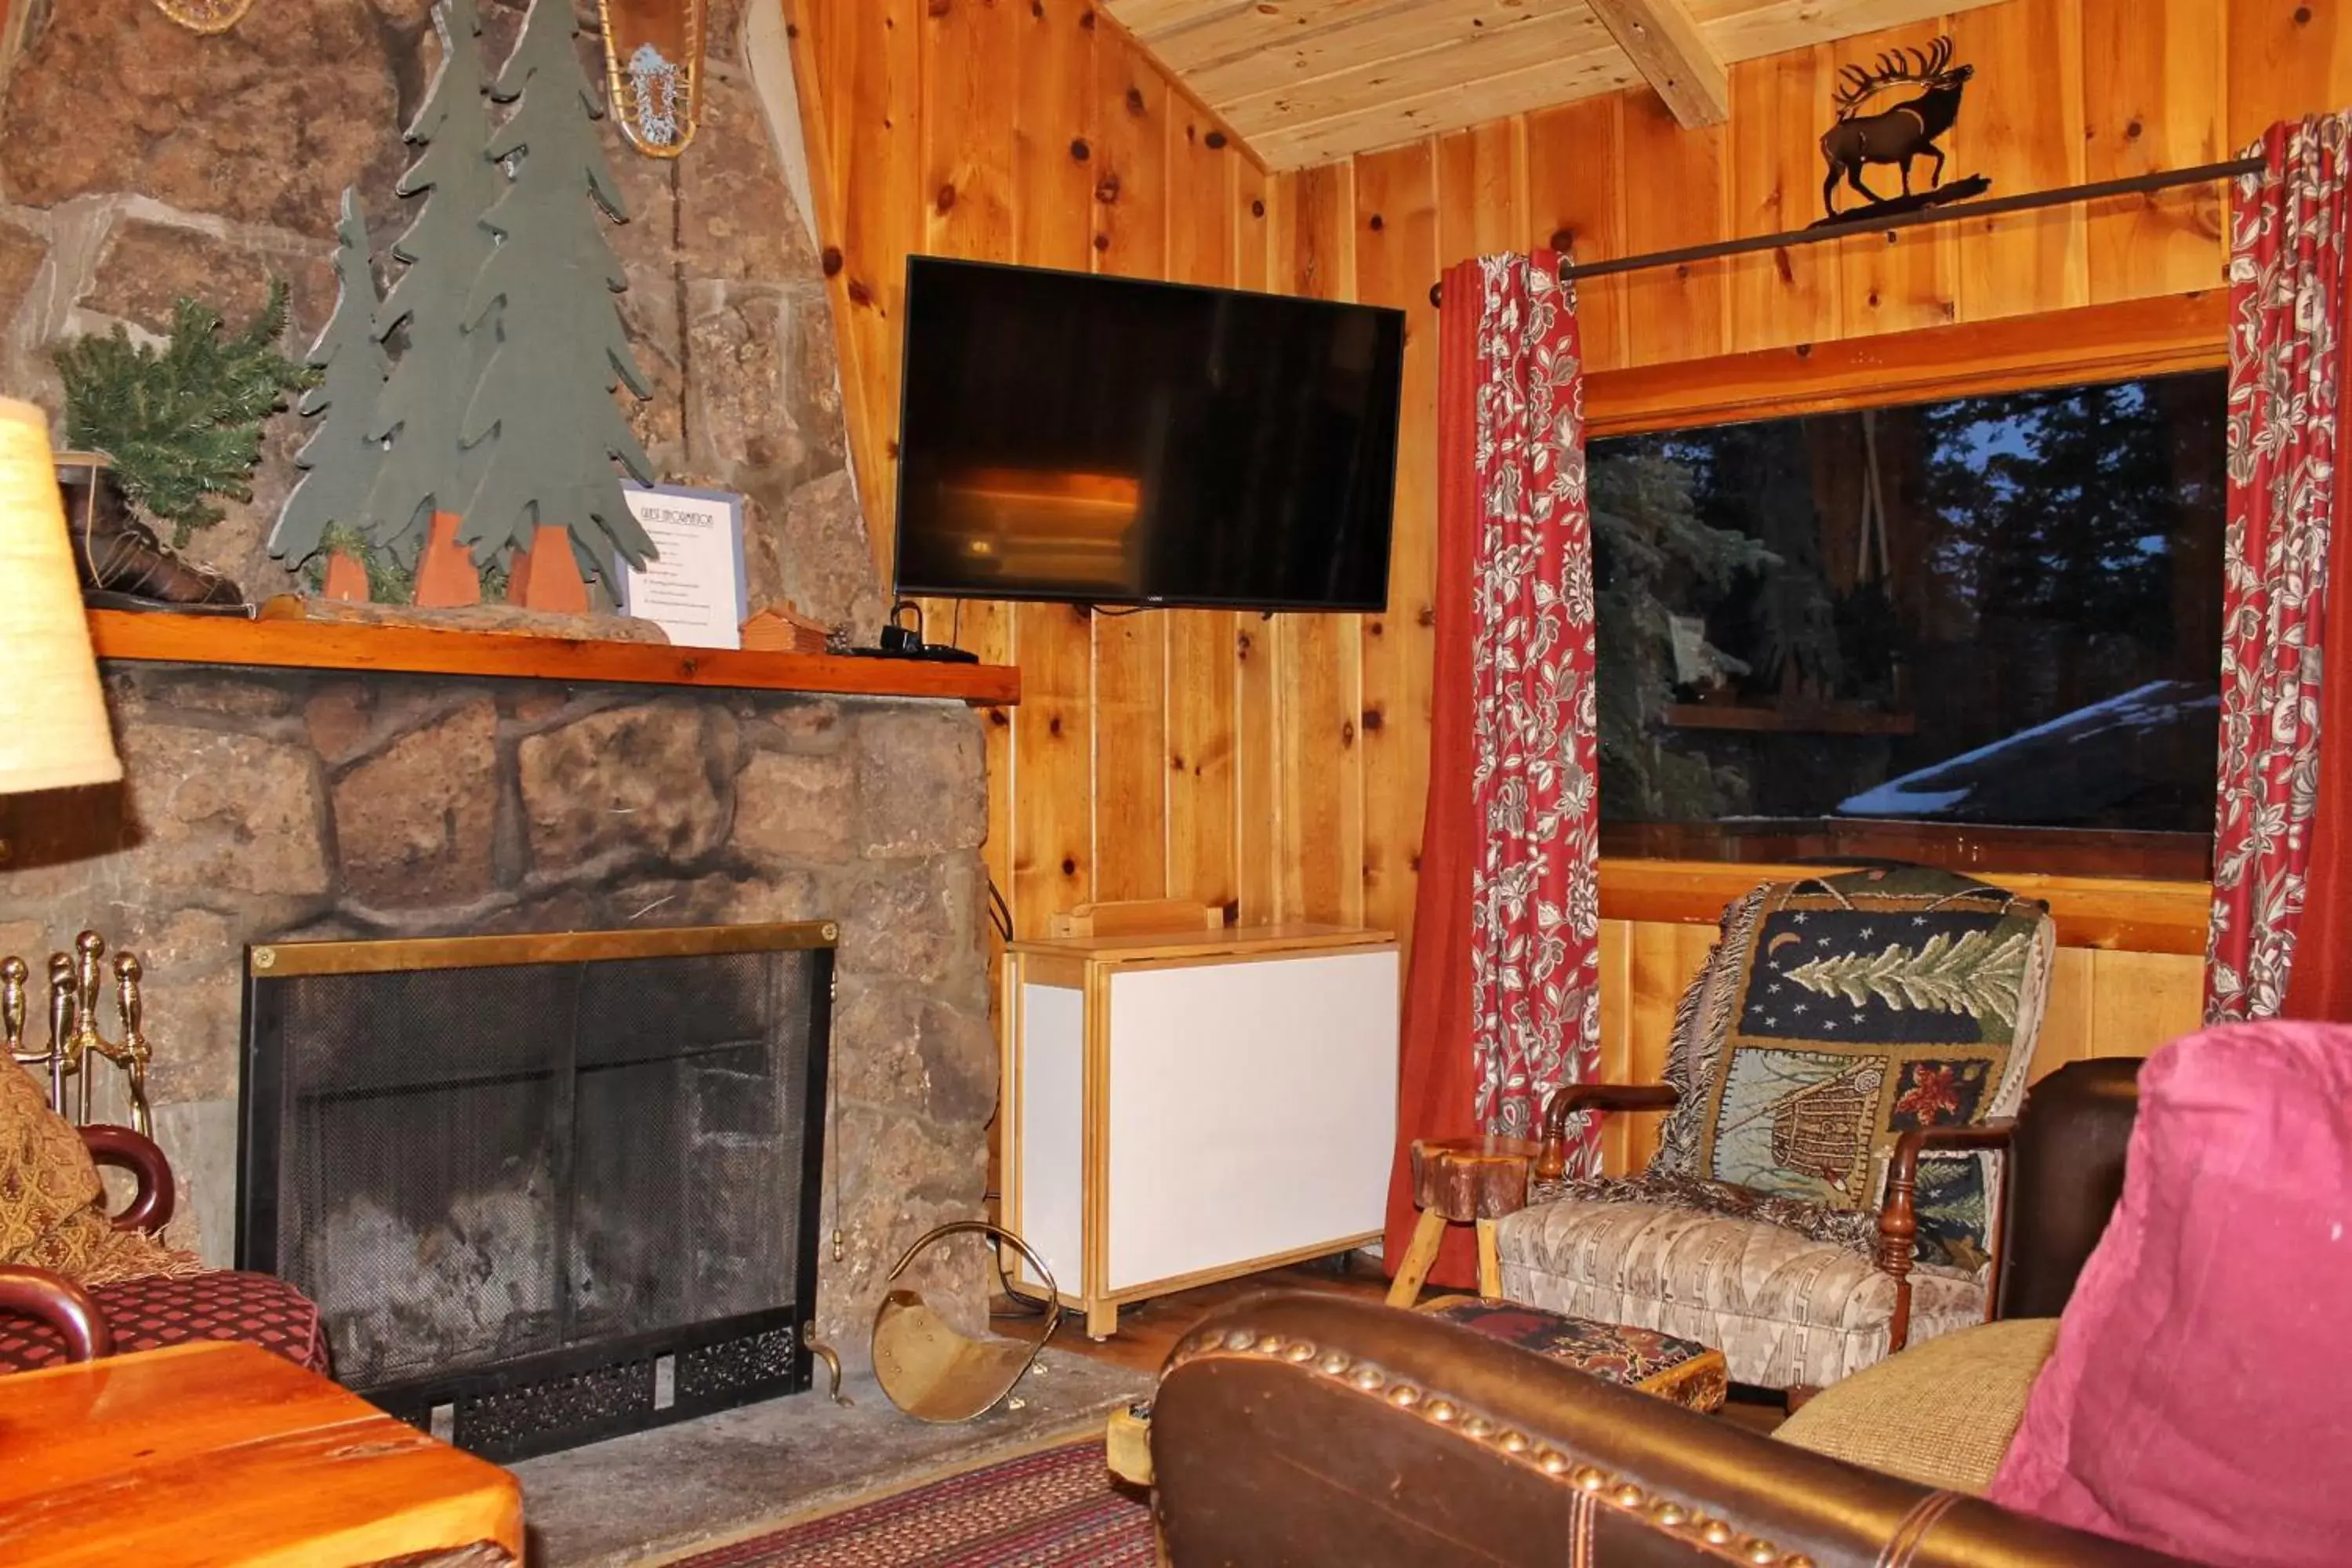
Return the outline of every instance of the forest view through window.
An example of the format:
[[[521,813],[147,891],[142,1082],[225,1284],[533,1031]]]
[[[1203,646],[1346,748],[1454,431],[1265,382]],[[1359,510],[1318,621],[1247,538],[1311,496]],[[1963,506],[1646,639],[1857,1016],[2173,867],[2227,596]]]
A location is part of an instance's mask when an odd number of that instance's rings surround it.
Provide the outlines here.
[[[2200,853],[2213,823],[2225,472],[2225,378],[2213,371],[1593,441],[1588,458],[1597,570],[1601,817],[1612,851],[1758,858],[1885,852],[1957,833],[1980,840],[2026,829],[2033,840],[2169,845],[2175,858]]]

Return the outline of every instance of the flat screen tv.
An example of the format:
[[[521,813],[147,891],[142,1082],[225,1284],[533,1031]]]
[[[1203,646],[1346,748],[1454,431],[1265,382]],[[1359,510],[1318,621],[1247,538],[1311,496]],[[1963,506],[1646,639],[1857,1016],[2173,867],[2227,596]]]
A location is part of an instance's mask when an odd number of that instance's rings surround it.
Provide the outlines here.
[[[1056,600],[1087,604],[1344,611],[1385,607],[1404,323],[1401,311],[1297,298],[918,257],[909,260],[906,300],[896,587],[900,595]]]

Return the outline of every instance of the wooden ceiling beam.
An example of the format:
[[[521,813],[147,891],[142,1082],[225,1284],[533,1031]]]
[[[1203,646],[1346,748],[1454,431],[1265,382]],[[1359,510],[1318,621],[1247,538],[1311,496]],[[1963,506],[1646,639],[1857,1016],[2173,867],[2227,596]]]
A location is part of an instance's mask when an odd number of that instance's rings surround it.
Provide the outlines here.
[[[1702,34],[1685,0],[1588,0],[1594,13],[1684,127],[1696,129],[1725,123],[1729,114],[1729,89],[1726,67]]]

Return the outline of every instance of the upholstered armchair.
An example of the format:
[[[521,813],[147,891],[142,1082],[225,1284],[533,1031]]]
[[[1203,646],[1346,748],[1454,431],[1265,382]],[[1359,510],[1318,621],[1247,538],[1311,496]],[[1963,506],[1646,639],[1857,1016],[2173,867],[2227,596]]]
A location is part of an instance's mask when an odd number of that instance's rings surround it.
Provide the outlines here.
[[[1154,1402],[1150,1449],[1165,1556],[1173,1568],[1240,1568],[1341,1561],[1361,1568],[1657,1568],[1746,1563],[1763,1568],[2179,1568],[2178,1559],[2059,1526],[1804,1450],[1429,1317],[1361,1301],[1306,1294],[1251,1298],[1213,1312],[1172,1352]]]
[[[1678,1007],[1664,1085],[1570,1085],[1547,1105],[1536,1200],[1496,1227],[1503,1295],[1571,1316],[1649,1328],[1722,1348],[1734,1381],[1780,1389],[1826,1386],[1903,1346],[1984,1319],[1997,1249],[2000,1163],[2035,1048],[2056,938],[2046,909],[1963,876],[1906,868],[1850,872],[1761,887],[1726,910],[1719,941]],[[1593,1112],[1666,1111],[1658,1155],[1633,1178],[1560,1183],[1570,1135],[1578,1119]]]
[[[0,1373],[202,1340],[232,1340],[256,1343],[313,1371],[327,1371],[327,1352],[316,1306],[294,1288],[270,1276],[233,1270],[209,1270],[188,1277],[151,1276],[87,1289],[62,1275],[37,1267],[0,1266]],[[110,1217],[116,1230],[161,1231],[175,1212],[175,1184],[170,1163],[160,1146],[135,1131],[119,1126],[93,1125],[75,1129],[98,1165],[127,1171],[135,1184],[130,1203]]]

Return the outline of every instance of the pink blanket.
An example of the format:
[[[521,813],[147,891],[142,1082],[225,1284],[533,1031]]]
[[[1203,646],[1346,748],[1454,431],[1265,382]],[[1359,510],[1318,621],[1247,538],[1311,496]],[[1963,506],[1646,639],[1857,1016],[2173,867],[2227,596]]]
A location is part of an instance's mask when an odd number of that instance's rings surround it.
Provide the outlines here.
[[[2042,1517],[2213,1563],[2339,1568],[2352,1560],[2352,1027],[2272,1022],[2206,1030],[2159,1049],[2138,1076],[2141,1098],[2121,1202],[2063,1316],[2060,1336],[1990,1495],[1996,1500]]]

